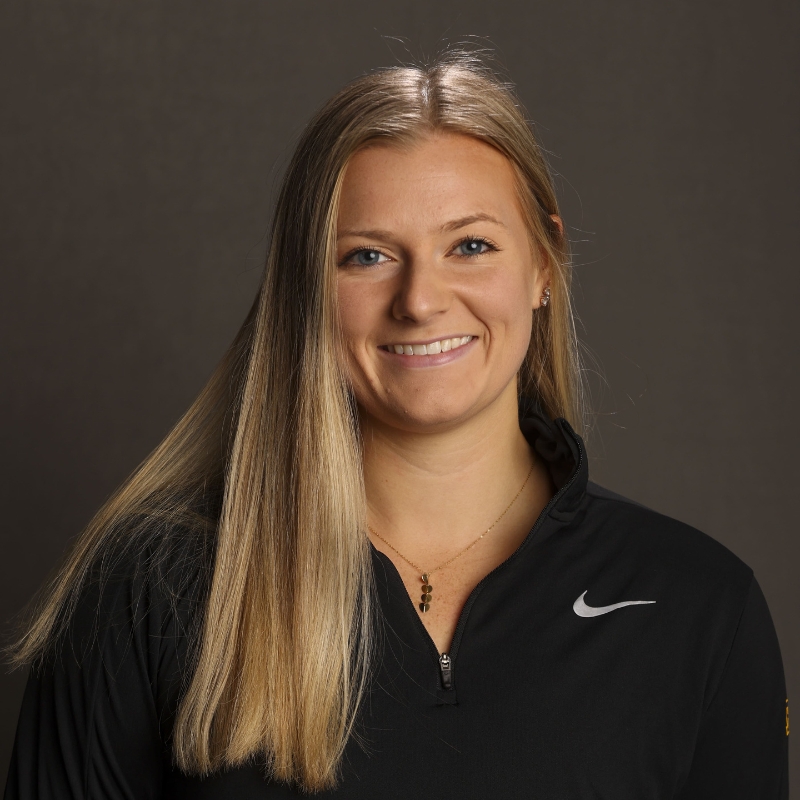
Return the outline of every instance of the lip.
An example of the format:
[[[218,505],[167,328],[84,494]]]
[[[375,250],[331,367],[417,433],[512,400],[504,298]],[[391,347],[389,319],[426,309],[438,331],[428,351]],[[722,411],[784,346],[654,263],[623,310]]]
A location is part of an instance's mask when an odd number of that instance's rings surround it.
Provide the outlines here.
[[[423,368],[444,365],[460,359],[473,349],[480,338],[472,334],[462,334],[461,337],[469,335],[473,337],[468,343],[453,350],[431,355],[411,355],[399,354],[382,348],[390,346],[386,345],[377,348],[382,358],[390,359],[395,365],[411,368]],[[449,338],[457,338],[457,334],[450,337],[445,336],[428,340],[412,341],[402,341],[402,344],[415,345],[427,344]]]

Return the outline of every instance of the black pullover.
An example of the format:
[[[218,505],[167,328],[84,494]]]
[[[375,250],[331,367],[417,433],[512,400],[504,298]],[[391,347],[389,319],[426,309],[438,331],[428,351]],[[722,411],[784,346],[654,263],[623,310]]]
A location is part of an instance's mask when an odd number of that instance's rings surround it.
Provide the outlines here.
[[[549,465],[557,491],[518,550],[474,588],[461,614],[449,654],[438,654],[392,562],[373,548],[373,560],[383,623],[372,686],[360,709],[358,731],[367,748],[351,739],[346,749],[339,788],[318,797],[420,800],[531,798],[537,800],[711,800],[786,800],[788,713],[780,651],[767,605],[750,569],[728,550],[701,532],[590,484],[582,441],[562,419],[552,422],[527,405],[519,423],[530,444]],[[170,738],[175,711],[187,678],[187,640],[199,624],[208,573],[191,554],[200,538],[174,533],[185,544],[175,548],[173,559],[145,569],[146,551],[124,557],[104,578],[86,585],[62,646],[31,674],[23,701],[5,800],[136,800],[174,798],[250,800],[302,796],[296,789],[267,780],[260,762],[201,779],[183,775],[171,765]]]

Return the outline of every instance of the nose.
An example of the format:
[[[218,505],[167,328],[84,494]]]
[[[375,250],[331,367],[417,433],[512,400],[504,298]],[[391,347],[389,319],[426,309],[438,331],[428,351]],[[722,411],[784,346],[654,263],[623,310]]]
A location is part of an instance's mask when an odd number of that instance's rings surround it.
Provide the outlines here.
[[[449,310],[452,300],[452,292],[433,259],[415,259],[409,260],[399,275],[399,282],[392,306],[392,314],[397,320],[411,321],[417,324],[425,324],[439,314]]]

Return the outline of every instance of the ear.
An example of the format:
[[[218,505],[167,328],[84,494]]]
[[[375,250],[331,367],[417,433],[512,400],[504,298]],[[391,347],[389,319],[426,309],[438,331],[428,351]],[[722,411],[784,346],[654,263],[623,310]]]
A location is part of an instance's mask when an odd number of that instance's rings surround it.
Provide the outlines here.
[[[563,238],[564,234],[564,226],[563,221],[560,216],[555,214],[550,214],[550,218],[559,231],[560,236]]]

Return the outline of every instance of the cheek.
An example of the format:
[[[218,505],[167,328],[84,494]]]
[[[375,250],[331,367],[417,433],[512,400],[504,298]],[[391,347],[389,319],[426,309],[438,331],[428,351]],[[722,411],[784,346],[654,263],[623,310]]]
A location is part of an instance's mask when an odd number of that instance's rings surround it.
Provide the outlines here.
[[[533,296],[536,281],[533,276],[529,279],[522,275],[515,277],[511,276],[506,280],[501,281],[495,280],[485,293],[483,299],[484,318],[495,335],[505,340],[504,346],[518,344],[525,350],[531,332]]]
[[[339,326],[343,340],[348,349],[352,350],[359,340],[364,338],[369,330],[372,315],[367,293],[359,290],[363,288],[345,280],[340,280],[338,287]]]
[[[529,345],[532,327],[532,309],[525,296],[521,293],[505,304],[503,311],[503,342],[504,360],[512,371],[516,372],[523,361]]]

